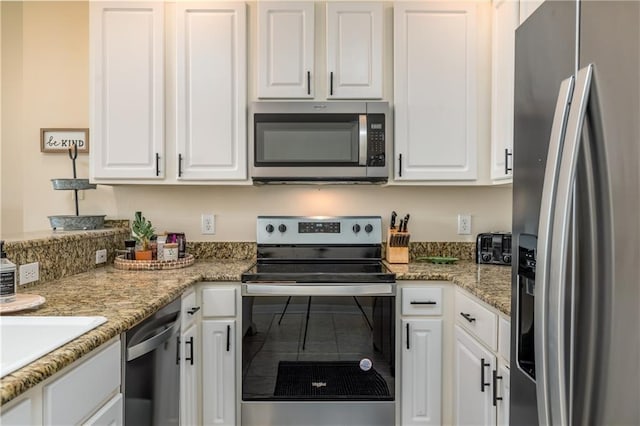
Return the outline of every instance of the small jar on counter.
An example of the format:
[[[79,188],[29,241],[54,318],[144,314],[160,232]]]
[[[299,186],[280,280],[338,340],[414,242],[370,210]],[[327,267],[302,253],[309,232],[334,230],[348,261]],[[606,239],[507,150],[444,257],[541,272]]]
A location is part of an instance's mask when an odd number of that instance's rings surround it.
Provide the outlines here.
[[[164,261],[177,261],[178,259],[178,254],[179,250],[178,245],[177,243],[165,243],[164,246]]]
[[[166,242],[167,236],[165,235],[158,235],[157,240],[157,260],[159,261],[163,261],[164,259],[164,247]]]
[[[135,251],[136,241],[134,240],[125,240],[124,245],[125,243],[125,251],[126,249],[125,259],[130,260],[135,260]]]

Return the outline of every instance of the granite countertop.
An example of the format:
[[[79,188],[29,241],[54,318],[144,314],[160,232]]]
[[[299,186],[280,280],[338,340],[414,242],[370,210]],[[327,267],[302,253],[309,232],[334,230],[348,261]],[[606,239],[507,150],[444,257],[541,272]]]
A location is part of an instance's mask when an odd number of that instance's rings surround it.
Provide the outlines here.
[[[25,292],[39,294],[46,298],[46,303],[37,310],[15,313],[19,315],[46,315],[103,316],[107,318],[107,322],[28,365],[0,379],[1,406],[51,376],[101,345],[129,329],[180,295],[194,284],[203,281],[240,281],[241,274],[254,262],[250,260],[209,260],[197,262],[188,268],[162,271],[125,271],[106,267],[28,288]],[[438,265],[423,263],[412,263],[408,265],[389,265],[390,269],[397,274],[397,280],[450,280],[508,316],[510,312],[510,268],[490,265],[477,265],[472,262],[460,262],[454,265]]]

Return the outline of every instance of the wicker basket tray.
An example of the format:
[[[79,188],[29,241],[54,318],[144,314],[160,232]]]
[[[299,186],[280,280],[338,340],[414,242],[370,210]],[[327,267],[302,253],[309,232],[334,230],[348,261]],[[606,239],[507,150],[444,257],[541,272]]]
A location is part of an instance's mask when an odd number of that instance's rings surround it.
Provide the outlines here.
[[[184,258],[180,258],[175,261],[142,260],[132,260],[124,259],[123,255],[117,255],[114,261],[114,266],[116,269],[127,270],[160,270],[177,269],[187,267],[191,265],[195,262],[194,256],[190,254],[186,254]]]

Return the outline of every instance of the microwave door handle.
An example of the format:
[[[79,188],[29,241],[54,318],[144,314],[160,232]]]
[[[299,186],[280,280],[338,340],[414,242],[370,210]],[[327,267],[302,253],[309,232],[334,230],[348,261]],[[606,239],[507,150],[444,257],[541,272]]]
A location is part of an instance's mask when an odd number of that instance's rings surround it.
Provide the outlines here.
[[[367,116],[364,114],[359,115],[359,166],[367,166],[367,140],[368,136],[367,131]]]

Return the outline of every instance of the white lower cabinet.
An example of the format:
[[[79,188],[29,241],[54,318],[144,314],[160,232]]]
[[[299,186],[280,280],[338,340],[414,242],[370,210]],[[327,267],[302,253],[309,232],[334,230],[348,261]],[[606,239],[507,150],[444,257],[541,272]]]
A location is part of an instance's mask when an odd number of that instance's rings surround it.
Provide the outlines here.
[[[50,378],[39,384],[14,400],[1,407],[0,425],[79,425],[123,425],[123,400],[121,392],[121,341],[117,339],[72,364]]]
[[[197,303],[197,296],[195,290],[184,294],[182,298],[181,307],[181,319],[180,352],[179,356],[180,362],[180,424],[185,425],[193,425],[200,424],[200,411],[199,370],[202,363],[199,350],[200,340],[199,329],[200,331],[200,307]]]
[[[442,335],[442,319],[412,319],[410,320],[402,320],[401,324],[404,335],[402,349],[402,389],[401,399],[402,425],[441,425],[441,395],[442,371],[441,367]]]
[[[235,385],[235,343],[233,337],[235,333],[235,321],[227,320],[207,320],[202,322],[203,343],[203,416],[205,425],[215,424],[220,425],[235,425],[236,398]]]
[[[237,314],[240,310],[239,285],[204,284],[201,293],[203,320],[201,324],[202,338],[202,424],[207,425],[223,425],[234,426],[238,418],[236,367],[236,355],[239,348],[237,343],[238,339],[236,335],[237,325]]]
[[[456,293],[455,310],[457,323],[454,329],[454,422],[458,425],[509,425],[509,361],[510,339],[510,321],[494,308],[482,302],[472,295],[457,288]]]
[[[496,358],[494,354],[478,342],[460,327],[455,325],[455,338],[454,355],[455,359],[454,376],[455,387],[454,394],[454,417],[457,425],[496,425],[496,410],[492,403],[492,372],[496,367]]]

